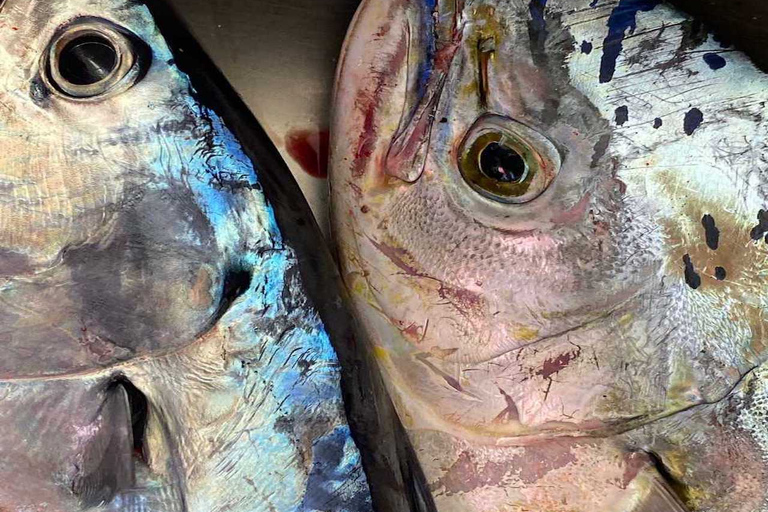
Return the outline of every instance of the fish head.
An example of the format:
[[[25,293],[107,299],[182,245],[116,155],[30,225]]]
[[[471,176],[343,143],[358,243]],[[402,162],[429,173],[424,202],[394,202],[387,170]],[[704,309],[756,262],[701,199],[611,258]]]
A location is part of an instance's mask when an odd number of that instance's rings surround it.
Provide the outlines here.
[[[234,247],[263,228],[237,227],[217,202],[249,216],[254,210],[253,202],[234,197],[225,188],[256,184],[253,166],[242,151],[225,147],[226,139],[195,98],[188,79],[173,63],[173,57],[148,13],[139,7],[126,8],[119,2],[6,2],[1,13],[3,30],[0,143],[5,150],[1,178],[0,279],[12,281],[18,298],[44,279],[56,283],[58,308],[44,311],[60,334],[43,329],[44,322],[32,322],[27,313],[5,310],[3,324],[8,326],[24,316],[31,325],[26,334],[14,334],[15,351],[19,356],[0,373],[20,375],[64,371],[122,360],[129,355],[160,348],[170,348],[204,331],[221,301],[227,272],[239,265]],[[42,335],[60,340],[55,363],[38,357],[24,342],[34,346]],[[101,354],[90,354],[72,333],[80,330],[111,341]]]
[[[729,51],[691,19],[655,1],[464,1],[366,2],[350,29],[337,78],[332,145],[333,218],[344,275],[409,425],[494,442],[530,435],[620,431],[697,404],[721,399],[743,375],[765,359],[763,306],[768,296],[757,276],[766,270],[764,203],[766,77],[743,54]]]
[[[0,367],[0,479],[0,510],[192,511],[370,509],[370,494],[342,406],[338,361],[314,299],[309,296],[293,241],[315,229],[283,163],[244,105],[163,3],[114,0],[10,0],[0,3],[0,277],[0,345],[5,350]],[[280,205],[287,202],[306,227],[300,236],[282,229],[264,190],[268,181]]]

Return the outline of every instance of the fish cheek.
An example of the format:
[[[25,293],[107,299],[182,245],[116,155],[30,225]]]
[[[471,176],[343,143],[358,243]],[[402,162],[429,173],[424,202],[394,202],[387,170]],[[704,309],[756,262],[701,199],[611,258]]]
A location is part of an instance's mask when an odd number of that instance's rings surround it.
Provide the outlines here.
[[[71,295],[79,305],[83,326],[89,333],[135,353],[169,348],[190,342],[198,334],[206,329],[217,308],[223,287],[223,271],[218,263],[221,259],[215,246],[211,226],[196,204],[180,190],[176,192],[147,192],[138,204],[127,207],[117,214],[108,240],[69,249],[64,253],[64,262],[70,269],[74,284]]]

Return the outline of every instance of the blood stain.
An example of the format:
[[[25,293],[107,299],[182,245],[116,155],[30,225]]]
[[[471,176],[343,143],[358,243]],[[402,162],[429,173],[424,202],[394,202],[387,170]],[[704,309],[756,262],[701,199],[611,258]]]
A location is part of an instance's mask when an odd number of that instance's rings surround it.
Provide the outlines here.
[[[285,137],[285,146],[288,153],[301,167],[308,174],[316,178],[323,179],[327,178],[328,172],[328,160],[329,134],[328,130],[295,129],[288,132]]]

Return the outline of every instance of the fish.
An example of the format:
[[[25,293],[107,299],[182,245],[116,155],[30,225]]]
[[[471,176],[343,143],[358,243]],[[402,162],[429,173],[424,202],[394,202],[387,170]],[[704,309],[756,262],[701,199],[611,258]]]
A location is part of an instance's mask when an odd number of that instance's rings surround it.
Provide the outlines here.
[[[337,70],[330,143],[331,225],[343,282],[424,472],[435,506],[438,511],[629,512],[761,511],[768,506],[768,429],[766,425],[768,226],[768,77],[743,53],[711,33],[700,21],[658,0],[364,0],[349,30]]]
[[[7,0],[0,2],[0,431],[0,511],[182,512],[335,511],[407,510],[421,479],[412,451],[372,357],[363,352],[344,302],[334,264],[305,199],[262,127],[166,2],[156,0]]]

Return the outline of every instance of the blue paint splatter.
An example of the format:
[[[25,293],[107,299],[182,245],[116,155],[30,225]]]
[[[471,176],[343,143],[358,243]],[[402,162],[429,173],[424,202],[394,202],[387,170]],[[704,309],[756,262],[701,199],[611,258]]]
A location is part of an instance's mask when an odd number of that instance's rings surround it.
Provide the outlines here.
[[[721,281],[725,279],[727,275],[726,269],[725,268],[720,266],[716,266],[715,269],[715,277],[716,279]]]
[[[684,121],[684,129],[685,133],[689,136],[693,134],[694,132],[700,125],[703,120],[703,115],[701,111],[697,108],[693,108],[685,114]]]
[[[721,56],[715,53],[706,53],[703,55],[703,59],[708,66],[713,70],[717,70],[722,68],[726,66],[726,60]]]
[[[593,48],[593,44],[585,40],[583,41],[582,41],[580,49],[583,54],[590,54]]]
[[[628,120],[628,106],[621,106],[615,109],[615,121],[618,126],[624,125]]]
[[[617,60],[623,48],[623,41],[628,30],[632,34],[636,27],[636,14],[641,11],[646,12],[650,11],[660,4],[662,0],[621,0],[612,11],[607,23],[608,33],[603,43],[603,54],[601,60],[599,79],[600,84],[610,82],[614,76]]]
[[[663,124],[662,119],[657,117],[657,118],[654,119],[653,124],[653,128],[656,129],[660,128],[662,125]]]

